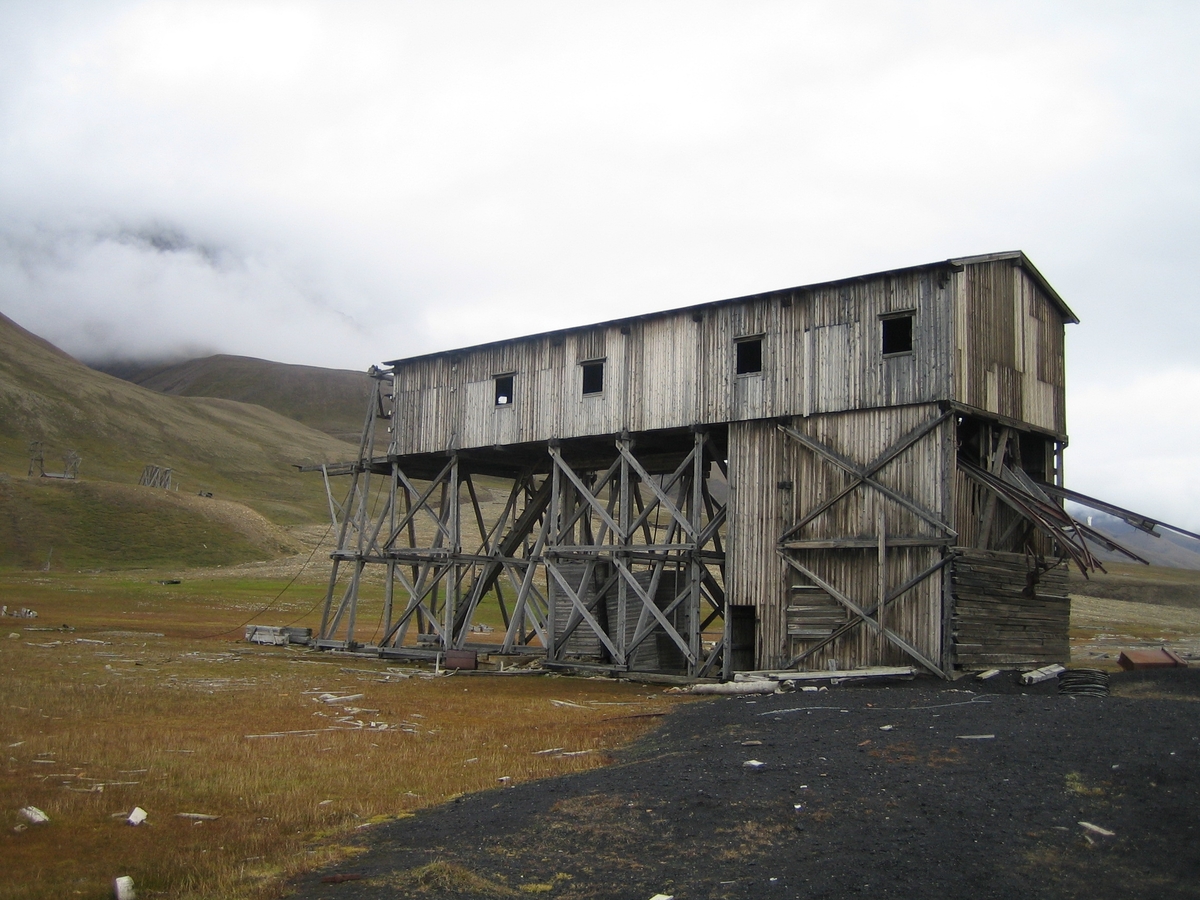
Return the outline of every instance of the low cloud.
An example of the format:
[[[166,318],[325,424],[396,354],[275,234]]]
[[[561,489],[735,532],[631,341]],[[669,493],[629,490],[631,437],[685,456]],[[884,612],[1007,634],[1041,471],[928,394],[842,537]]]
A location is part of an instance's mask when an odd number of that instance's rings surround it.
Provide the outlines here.
[[[361,362],[372,357],[366,328],[312,289],[310,274],[292,270],[282,261],[188,235],[182,228],[150,222],[141,226],[115,225],[88,228],[0,230],[0,296],[22,298],[19,323],[87,362],[121,359],[163,360],[222,352],[300,363],[330,355],[330,347],[338,348],[347,365],[364,368]]]

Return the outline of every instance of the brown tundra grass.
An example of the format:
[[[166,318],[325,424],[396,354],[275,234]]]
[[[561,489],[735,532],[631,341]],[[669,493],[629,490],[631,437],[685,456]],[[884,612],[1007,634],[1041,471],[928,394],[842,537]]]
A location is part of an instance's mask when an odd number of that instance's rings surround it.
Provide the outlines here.
[[[237,602],[217,601],[221,584],[211,583],[206,596],[138,599],[140,587],[113,582],[7,579],[0,580],[7,605],[40,605],[38,620],[0,619],[0,856],[4,861],[0,896],[15,898],[111,898],[113,877],[132,875],[140,897],[251,898],[277,896],[285,877],[351,853],[346,838],[380,821],[444,802],[457,795],[604,765],[610,751],[643,733],[670,702],[658,689],[600,680],[523,676],[430,676],[428,671],[286,648],[260,648],[190,633],[242,622],[254,585],[228,585]],[[32,805],[49,814],[50,823],[23,827],[18,809]],[[124,820],[136,805],[149,813],[145,824],[130,827]],[[75,631],[26,630],[76,622]],[[167,622],[160,637],[143,629],[152,621]],[[170,603],[169,615],[154,616],[159,603]],[[260,593],[268,599],[275,586],[262,586]],[[187,818],[194,812],[216,819]]]

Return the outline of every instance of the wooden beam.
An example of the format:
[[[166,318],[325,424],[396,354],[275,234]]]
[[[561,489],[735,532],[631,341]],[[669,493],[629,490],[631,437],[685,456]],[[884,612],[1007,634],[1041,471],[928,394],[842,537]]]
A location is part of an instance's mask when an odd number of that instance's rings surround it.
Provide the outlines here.
[[[952,416],[952,412],[947,410],[913,429],[860,470],[862,475],[856,475],[849,484],[821,503],[785,532],[781,539],[787,539],[798,533],[803,527],[829,509],[859,486],[863,484],[866,478],[872,476]]]
[[[940,677],[946,678],[943,670],[895,632],[882,626],[872,618],[868,612],[836,588],[797,561],[786,555],[781,553],[786,564],[800,572],[824,590],[832,597],[845,606],[871,628]]]
[[[878,545],[878,537],[855,537],[825,540],[796,540],[784,541],[779,544],[781,549],[798,550],[876,549]],[[898,548],[943,547],[952,543],[952,539],[917,535],[888,537],[887,546]]]
[[[894,501],[920,518],[952,537],[956,537],[958,533],[936,515],[865,474],[863,469],[825,445],[794,429],[781,425],[780,430],[790,437],[845,471]]]

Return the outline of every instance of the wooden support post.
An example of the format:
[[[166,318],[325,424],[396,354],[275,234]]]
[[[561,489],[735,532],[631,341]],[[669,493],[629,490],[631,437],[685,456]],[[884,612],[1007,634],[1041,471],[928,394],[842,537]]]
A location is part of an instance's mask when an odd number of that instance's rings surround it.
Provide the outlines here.
[[[561,514],[560,506],[562,490],[562,463],[555,445],[551,444],[549,449],[553,460],[551,472],[552,483],[551,498],[547,514],[550,526],[549,535],[549,549],[556,549],[559,541]],[[548,577],[547,582],[548,619],[547,624],[547,642],[546,653],[549,660],[557,659],[559,654],[556,637],[556,593],[554,579]]]
[[[701,663],[702,643],[700,620],[702,582],[699,539],[702,529],[705,433],[697,430],[694,439],[692,477],[689,511],[691,526],[691,534],[697,545],[689,555],[688,568],[688,582],[689,597],[686,617],[691,658],[689,672],[692,677],[697,677]]]
[[[988,492],[984,508],[980,519],[978,539],[976,545],[979,549],[988,549],[995,517],[997,496],[994,492]],[[1000,430],[996,448],[989,462],[988,470],[990,474],[998,476],[1003,466],[1012,429],[1006,426]]]
[[[457,451],[452,451],[451,469],[447,489],[443,495],[444,502],[448,504],[447,513],[448,518],[451,567],[451,581],[446,587],[446,598],[444,612],[443,649],[452,649],[455,615],[460,599],[461,584],[459,576],[460,566],[457,558],[462,551],[461,542],[460,514],[461,510],[459,502],[460,486],[460,471]]]
[[[888,576],[887,571],[887,548],[885,514],[882,506],[877,513],[878,559],[878,573],[877,596],[876,618],[881,629],[885,628],[884,613],[886,605]]]
[[[633,539],[631,499],[631,471],[627,457],[630,446],[629,438],[623,437],[618,442],[619,451],[623,448],[625,452],[619,452],[620,471],[620,531],[618,535],[620,547],[616,555],[619,564],[628,564],[629,552]],[[627,640],[628,591],[626,581],[622,578],[617,581],[617,611],[616,638],[619,654],[628,667],[631,652]]]

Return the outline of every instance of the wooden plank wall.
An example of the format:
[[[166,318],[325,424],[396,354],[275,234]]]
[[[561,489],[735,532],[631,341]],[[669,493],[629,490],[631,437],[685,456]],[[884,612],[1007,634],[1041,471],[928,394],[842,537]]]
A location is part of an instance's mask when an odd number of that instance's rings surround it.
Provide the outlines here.
[[[782,562],[775,548],[784,529],[848,483],[848,475],[783,435],[771,421],[733,424],[729,432],[730,508],[727,567],[729,602],[757,607],[759,667],[783,666],[804,644],[786,635],[791,585],[806,583]],[[814,416],[795,420],[793,426],[859,464],[865,464],[922,423],[939,415],[936,405],[919,405]],[[947,520],[954,463],[954,423],[948,420],[877,474],[878,481]],[[808,525],[799,537],[812,540],[835,540],[848,537],[873,538],[877,533],[877,515],[882,510],[889,536],[939,537],[935,528],[875,490],[861,485],[840,503]],[[885,622],[930,659],[940,659],[942,627],[942,581],[936,575],[891,605],[885,614]],[[864,607],[872,606],[878,593],[877,549],[794,550],[795,558]],[[900,651],[862,626],[810,659],[807,668],[823,668],[835,658],[840,667],[910,663]],[[897,587],[941,557],[941,550],[933,547],[891,548],[887,552],[888,586]]]
[[[999,666],[1030,665],[1069,661],[1069,630],[1070,606],[1066,566],[1042,573],[1031,587],[1028,562],[1023,555],[969,550],[955,560],[952,571],[954,602],[955,665],[969,670]]]
[[[816,289],[789,291],[598,327],[521,339],[400,362],[396,365],[397,409],[392,452],[408,454],[595,435],[641,431],[922,402],[948,397],[952,391],[953,285],[949,269],[927,269],[851,281]],[[883,358],[880,315],[904,310],[914,311],[914,353]],[[735,375],[736,340],[749,336],[762,336],[763,371],[757,374]],[[604,392],[583,397],[581,363],[604,359]],[[506,407],[494,404],[494,376],[513,373],[515,401]]]
[[[967,405],[1059,434],[1065,434],[1064,319],[1059,309],[1028,274],[1010,259],[970,264],[954,276],[957,286],[956,356],[954,398]]]
[[[786,514],[790,514],[792,501],[779,486],[789,468],[783,436],[774,422],[757,421],[730,424],[728,438],[729,491],[726,554],[726,597],[729,604],[756,607],[756,668],[771,668],[786,663],[787,637],[786,607],[787,601],[785,566],[776,549],[779,538],[787,526]]]

